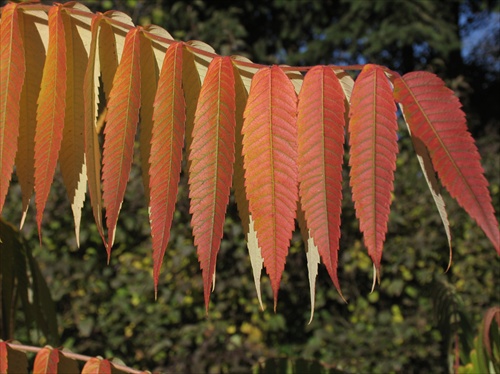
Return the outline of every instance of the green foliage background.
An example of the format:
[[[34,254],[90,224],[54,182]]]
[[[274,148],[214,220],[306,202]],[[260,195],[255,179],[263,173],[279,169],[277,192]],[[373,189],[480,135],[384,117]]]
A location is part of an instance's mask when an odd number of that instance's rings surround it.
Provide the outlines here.
[[[32,247],[57,306],[61,344],[79,353],[119,358],[133,367],[176,373],[221,372],[246,372],[261,359],[283,355],[321,360],[325,365],[349,372],[406,373],[448,371],[448,344],[437,327],[432,304],[432,282],[437,279],[454,285],[474,323],[478,323],[487,307],[500,303],[500,261],[483,232],[445,192],[454,243],[453,265],[447,273],[448,255],[446,236],[407,135],[402,127],[392,210],[383,258],[381,283],[371,294],[372,264],[362,243],[347,182],[344,193],[339,277],[347,305],[338,295],[322,265],[317,280],[315,319],[310,323],[309,290],[305,254],[298,231],[293,237],[280,292],[277,313],[272,312],[272,296],[267,276],[263,276],[264,312],[259,309],[244,237],[233,199],[230,205],[217,266],[217,282],[208,317],[205,316],[201,275],[191,234],[186,179],[183,175],[169,248],[165,257],[158,296],[154,301],[149,227],[139,166],[134,166],[120,217],[110,264],[106,265],[106,254],[87,205],[84,210],[80,249],[76,247],[69,205],[60,178],[56,178],[44,215],[43,246],[39,247],[33,209],[22,232]],[[243,54],[257,62],[303,64],[370,62],[384,64],[403,73],[415,69],[429,69],[441,75],[461,98],[480,151],[497,215],[500,208],[500,118],[498,106],[491,104],[500,84],[498,66],[485,64],[485,54],[461,56],[462,41],[478,16],[498,12],[498,1],[449,1],[441,3],[428,1],[266,1],[155,1],[85,1],[94,10],[118,9],[132,15],[136,23],[163,25],[175,38],[204,40],[222,54]],[[20,218],[20,192],[14,178],[2,217],[17,224]],[[14,338],[39,345],[47,343],[43,336],[26,327],[20,315]],[[498,64],[499,48],[487,51]]]

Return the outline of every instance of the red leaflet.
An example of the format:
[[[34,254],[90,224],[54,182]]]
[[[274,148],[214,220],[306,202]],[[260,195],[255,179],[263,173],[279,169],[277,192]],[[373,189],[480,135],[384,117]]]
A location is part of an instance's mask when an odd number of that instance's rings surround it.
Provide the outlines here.
[[[13,3],[9,3],[3,8],[2,15],[2,21],[0,25],[0,82],[2,82],[0,86],[0,215],[1,213],[11,177],[18,145],[17,141],[19,132],[20,99],[25,75],[25,62],[23,44],[19,28],[18,19],[17,4]]]
[[[222,238],[225,215],[230,193],[235,155],[235,82],[232,63],[230,57],[215,57],[210,64],[202,86],[196,111],[193,132],[193,136],[189,158],[191,162],[189,173],[189,195],[191,202],[190,209],[194,238],[203,275],[205,304],[208,312],[210,292],[215,271],[217,255]]]
[[[108,261],[113,243],[118,216],[123,200],[132,162],[134,142],[139,116],[141,86],[140,63],[140,26],[129,31],[126,37],[124,49],[121,60],[114,78],[108,106],[107,124],[104,131],[105,135],[103,157],[103,199],[106,210],[106,220],[108,231],[108,239],[107,243]]]
[[[298,168],[299,190],[301,201],[310,235],[318,249],[333,282],[340,294],[340,288],[337,276],[338,255],[340,232],[340,223],[342,192],[342,168],[344,149],[344,132],[345,120],[344,93],[337,77],[331,68],[318,66],[310,70],[305,77],[298,99]]]
[[[365,244],[376,268],[380,268],[383,245],[387,231],[387,224],[390,210],[391,196],[393,189],[394,171],[396,167],[396,156],[398,151],[397,140],[397,128],[396,109],[392,95],[391,86],[383,70],[375,65],[365,65],[355,83],[351,98],[351,106],[349,130],[350,134],[350,180],[357,217],[360,221],[360,229],[363,234]]]
[[[297,135],[296,122],[297,100],[293,84],[278,66],[260,69],[253,78],[246,108],[244,113],[243,136],[243,150],[246,188],[249,202],[249,209],[255,223],[255,227],[265,266],[270,278],[273,291],[275,308],[281,276],[283,271],[293,230],[298,197],[297,166]]]
[[[95,357],[87,361],[83,368],[81,372],[81,374],[111,374],[113,371],[113,367],[109,360],[105,359],[96,358]]]
[[[59,159],[59,164],[62,177],[66,189],[73,213],[77,246],[79,246],[79,236],[82,210],[84,203],[87,184],[87,179],[85,161],[84,128],[84,97],[83,93],[84,79],[89,57],[87,39],[90,35],[89,31],[77,26],[72,17],[67,12],[73,9],[88,11],[86,7],[77,3],[68,2],[64,5],[67,11],[63,15],[65,29],[67,78],[66,85],[66,100],[65,121]]]
[[[49,16],[49,43],[43,73],[40,92],[38,100],[37,119],[37,126],[35,136],[35,185],[37,216],[37,223],[41,241],[41,225],[43,213],[55,171],[63,133],[66,102],[66,54],[65,33],[60,4],[50,7]]]
[[[488,189],[488,183],[483,174],[483,169],[480,163],[480,156],[471,135],[467,130],[465,115],[461,109],[460,102],[450,89],[446,88],[442,80],[433,74],[425,72],[413,72],[395,80],[394,96],[402,105],[405,116],[413,136],[421,140],[428,149],[434,166],[443,184],[451,194],[484,231],[500,255],[500,233]]]
[[[38,352],[35,358],[33,372],[35,374],[49,374],[58,372],[59,354],[59,350],[47,346]]]
[[[185,126],[185,102],[182,87],[182,72],[183,50],[182,43],[174,43],[167,50],[158,82],[158,88],[154,102],[153,123],[151,142],[151,151],[149,161],[150,217],[154,265],[153,274],[156,294],[161,266],[170,236],[170,230],[174,211],[181,171],[181,165]]]

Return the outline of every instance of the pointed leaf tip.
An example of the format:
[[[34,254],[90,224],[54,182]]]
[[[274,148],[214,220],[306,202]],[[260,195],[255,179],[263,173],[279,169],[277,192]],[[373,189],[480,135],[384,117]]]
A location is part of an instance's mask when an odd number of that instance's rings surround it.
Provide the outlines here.
[[[340,295],[341,292],[337,274],[342,192],[342,169],[344,149],[345,106],[344,101],[345,97],[340,82],[333,70],[328,67],[316,66],[306,74],[298,99],[298,150],[299,190],[302,206],[311,238],[314,242],[334,284]]]
[[[101,21],[103,20],[102,14],[98,14],[92,21],[91,26],[91,41],[89,49],[89,60],[86,68],[83,85],[84,105],[84,133],[85,161],[87,174],[88,190],[95,222],[103,243],[106,243],[103,225],[102,214],[101,168],[101,153],[96,125],[96,120],[98,112],[99,94],[99,60],[97,56],[98,39]]]
[[[373,278],[372,285],[370,293],[373,293],[376,285],[377,283],[380,284],[380,275],[379,268],[373,262]]]
[[[140,30],[136,28],[130,30],[127,34],[122,57],[114,78],[108,105],[107,124],[104,130],[104,145],[102,174],[103,200],[106,211],[106,222],[108,230],[107,249],[109,257],[114,241],[117,222],[131,168],[135,136],[139,117],[141,82],[140,57]]]
[[[61,6],[52,6],[49,11],[48,19],[49,27],[49,40],[46,60],[44,65],[40,92],[37,103],[35,143],[35,194],[37,227],[40,233],[43,214],[56,168],[60,148],[62,140],[65,116],[66,102],[66,81],[67,81],[65,32]]]
[[[257,235],[254,228],[254,221],[249,211],[247,198],[244,183],[245,183],[243,162],[242,143],[243,137],[242,133],[243,119],[243,113],[246,104],[251,83],[251,78],[245,77],[243,73],[238,66],[235,70],[236,115],[235,152],[235,158],[233,182],[234,195],[245,236],[247,241],[247,245],[257,297],[261,310],[264,310],[261,291],[261,276],[263,265],[263,260],[258,242]],[[234,61],[240,59],[233,57]],[[258,69],[255,69],[252,74]]]
[[[209,65],[200,93],[195,115],[191,148],[189,155],[190,164],[189,177],[189,196],[191,201],[190,212],[192,216],[191,224],[193,229],[194,241],[203,275],[205,304],[208,312],[209,300],[215,273],[216,260],[223,234],[224,221],[232,183],[233,166],[235,158],[235,129],[236,125],[235,112],[235,82],[232,62],[229,57],[215,57]]]
[[[392,94],[392,89],[383,69],[375,65],[366,65],[356,80],[351,98],[350,123],[349,127],[350,139],[350,183],[357,216],[360,222],[360,229],[363,234],[364,242],[369,254],[377,269],[380,268],[383,246],[387,231],[396,162],[396,156],[398,152],[396,108]]]
[[[258,301],[262,311],[264,310],[264,306],[262,301],[261,284],[260,280],[263,264],[263,259],[261,253],[261,249],[258,243],[257,234],[254,229],[254,222],[252,217],[250,214],[249,219],[249,225],[247,237],[247,246],[249,253],[252,269],[253,276],[257,294]]]
[[[80,246],[80,226],[87,185],[87,174],[85,160],[85,147],[83,135],[85,131],[84,122],[85,111],[84,104],[84,81],[89,55],[89,45],[85,43],[90,36],[90,31],[82,27],[77,27],[72,17],[65,15],[63,19],[65,29],[67,78],[65,119],[61,147],[59,154],[59,166],[63,181],[71,206],[74,222],[76,245]],[[67,3],[64,5],[70,8],[74,6],[78,8],[87,9],[83,5],[74,3]]]
[[[170,230],[174,212],[181,172],[182,152],[184,142],[186,115],[186,104],[182,84],[183,50],[182,43],[174,43],[167,49],[161,70],[157,86],[158,86],[153,106],[153,126],[151,132],[151,148],[149,160],[150,165],[149,172],[149,212],[151,228],[153,255],[153,276],[156,291],[158,286],[161,267],[170,237]]]
[[[308,323],[310,325],[314,317],[315,301],[315,294],[316,280],[318,273],[318,266],[320,262],[320,257],[318,249],[314,242],[313,238],[308,238],[306,244],[306,254],[309,279],[310,295],[311,312],[310,319]]]
[[[246,107],[244,112],[243,135],[243,150],[245,174],[245,183],[250,213],[254,219],[256,232],[267,272],[270,277],[276,306],[279,286],[293,230],[298,197],[297,143],[296,114],[297,99],[293,84],[283,71],[277,66],[260,69],[253,77]]]

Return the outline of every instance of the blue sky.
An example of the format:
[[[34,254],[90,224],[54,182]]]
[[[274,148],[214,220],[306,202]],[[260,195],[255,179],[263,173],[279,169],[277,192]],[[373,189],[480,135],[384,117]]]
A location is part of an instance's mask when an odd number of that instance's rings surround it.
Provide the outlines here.
[[[474,20],[469,26],[462,29],[462,38],[463,42],[462,51],[462,55],[465,61],[470,62],[474,61],[490,67],[491,71],[496,72],[500,72],[500,12],[486,12],[486,11],[476,15]],[[466,15],[464,15],[463,24],[465,20]]]

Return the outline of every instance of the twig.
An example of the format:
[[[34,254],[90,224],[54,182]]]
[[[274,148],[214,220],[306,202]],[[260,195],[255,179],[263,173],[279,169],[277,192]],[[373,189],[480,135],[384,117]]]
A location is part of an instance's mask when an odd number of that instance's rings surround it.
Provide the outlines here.
[[[40,352],[43,348],[42,347],[38,347],[26,345],[11,343],[7,343],[11,348],[19,351],[36,353]],[[86,362],[95,357],[88,356],[66,351],[59,350],[65,357]],[[143,371],[137,370],[124,365],[117,364],[115,363],[111,363],[115,368],[124,372],[134,374],[140,374],[145,372]]]

